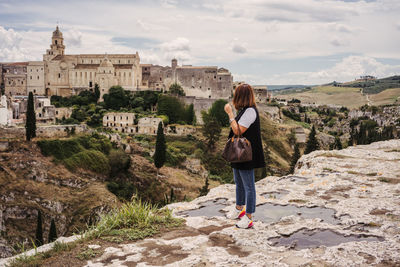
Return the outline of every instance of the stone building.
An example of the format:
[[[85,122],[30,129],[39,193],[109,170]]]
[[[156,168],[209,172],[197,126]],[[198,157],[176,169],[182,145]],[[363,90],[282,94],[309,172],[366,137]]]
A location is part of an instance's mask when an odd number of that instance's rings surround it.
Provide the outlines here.
[[[1,83],[3,86],[6,95],[25,95],[27,91],[27,82],[26,75],[28,62],[17,62],[15,63],[3,63],[0,68],[2,73],[2,79]]]
[[[119,128],[131,127],[135,125],[136,124],[135,122],[136,116],[134,113],[120,112],[109,112],[111,113],[106,113],[103,117],[103,126],[108,127],[121,127]]]
[[[36,121],[39,123],[55,123],[55,114],[56,110],[55,106],[50,104],[50,99],[44,96],[34,96],[34,106],[36,117]],[[12,116],[12,120],[13,124],[20,124],[25,122],[25,115],[27,111],[28,96],[24,95],[25,96],[14,95],[16,96],[11,97]]]
[[[73,108],[69,107],[62,107],[58,108],[55,108],[55,118],[60,120],[65,119],[67,119],[71,117],[73,110]]]
[[[171,66],[163,66],[148,64],[142,64],[142,80],[141,87],[159,91],[167,91],[172,83],[177,83],[182,86],[186,96],[192,96],[200,98],[217,99],[227,99],[231,97],[231,92],[233,85],[233,81],[231,73],[226,69],[215,66],[197,66],[187,65],[179,66],[176,59],[172,59]]]

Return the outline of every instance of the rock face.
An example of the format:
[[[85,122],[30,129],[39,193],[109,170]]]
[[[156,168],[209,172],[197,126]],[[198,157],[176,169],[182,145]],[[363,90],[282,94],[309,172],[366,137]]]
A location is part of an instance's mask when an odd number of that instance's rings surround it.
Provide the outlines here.
[[[106,189],[101,179],[90,173],[71,173],[61,164],[56,164],[49,158],[42,156],[36,144],[15,141],[10,143],[6,151],[0,152],[0,258],[11,256],[14,252],[12,248],[22,244],[27,248],[31,247],[30,239],[34,239],[38,213],[41,209],[43,224],[43,237],[47,240],[51,219],[55,220],[58,236],[70,235],[77,229],[82,229],[86,224],[94,221],[101,212],[108,211],[117,206],[119,202],[115,196]]]
[[[141,266],[156,265],[179,266],[375,266],[399,266],[400,259],[400,140],[392,140],[364,146],[353,147],[339,151],[317,151],[302,157],[299,161],[294,175],[282,177],[268,177],[256,183],[257,197],[257,205],[254,229],[244,230],[234,227],[235,221],[225,218],[226,209],[235,204],[235,186],[226,184],[212,189],[208,195],[189,202],[176,203],[169,205],[175,215],[186,219],[186,227],[151,239],[107,248],[99,258],[87,262],[87,266],[104,266],[111,263],[115,266]]]

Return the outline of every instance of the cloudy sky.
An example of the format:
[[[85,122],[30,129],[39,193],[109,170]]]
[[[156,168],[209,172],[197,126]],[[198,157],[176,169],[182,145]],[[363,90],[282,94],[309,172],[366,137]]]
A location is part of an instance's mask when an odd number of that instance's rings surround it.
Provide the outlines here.
[[[43,54],[50,44],[52,31],[58,23],[64,35],[67,54],[92,53],[134,53],[138,51],[142,63],[169,65],[171,58],[176,57],[179,64],[214,65],[227,68],[233,73],[235,82],[243,80],[253,84],[319,84],[334,81],[349,81],[361,75],[374,75],[379,77],[400,74],[400,0],[392,0],[247,0],[122,0],[118,1],[92,0],[70,0],[66,1],[48,0],[0,0],[0,62],[15,61],[41,60]]]

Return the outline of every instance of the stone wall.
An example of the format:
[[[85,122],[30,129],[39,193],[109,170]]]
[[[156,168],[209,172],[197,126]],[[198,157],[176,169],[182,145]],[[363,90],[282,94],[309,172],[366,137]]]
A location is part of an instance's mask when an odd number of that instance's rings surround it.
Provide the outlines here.
[[[71,129],[75,128],[75,133],[85,133],[91,131],[86,124],[80,125],[55,125],[41,126],[37,126],[36,135],[39,138],[51,138],[68,137],[68,133]],[[0,139],[25,139],[25,127],[10,127],[8,128],[0,128]]]

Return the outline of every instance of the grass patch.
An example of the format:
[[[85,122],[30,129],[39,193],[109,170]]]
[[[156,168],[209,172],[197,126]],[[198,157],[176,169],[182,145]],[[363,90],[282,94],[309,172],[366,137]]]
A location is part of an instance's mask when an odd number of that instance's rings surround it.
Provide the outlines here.
[[[335,171],[333,169],[329,168],[323,168],[323,171],[331,172]]]
[[[369,176],[376,176],[377,174],[375,171],[374,173],[369,173],[365,175]]]
[[[102,252],[98,251],[97,251],[91,248],[87,248],[82,250],[81,251],[76,257],[80,260],[85,261],[83,260],[88,260],[96,257]]]
[[[142,239],[146,237],[151,236],[159,232],[161,228],[177,227],[181,225],[183,220],[172,217],[171,211],[167,209],[157,209],[157,206],[138,200],[123,204],[120,208],[119,208],[112,212],[102,215],[99,222],[88,230],[84,235],[88,238],[114,237],[118,236],[130,240]]]

